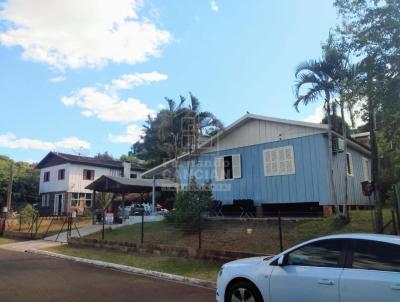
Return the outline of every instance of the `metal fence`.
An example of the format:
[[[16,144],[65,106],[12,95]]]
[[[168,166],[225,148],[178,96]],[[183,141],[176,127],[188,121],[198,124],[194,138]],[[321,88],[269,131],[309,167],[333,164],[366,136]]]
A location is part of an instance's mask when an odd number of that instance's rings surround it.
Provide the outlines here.
[[[71,215],[63,216],[41,216],[36,212],[25,214],[21,212],[14,215],[14,217],[4,218],[0,222],[3,232],[5,231],[12,232],[14,236],[22,238],[39,239],[46,238],[53,235],[58,235],[65,232],[70,235],[73,229],[76,229],[79,235],[79,228],[85,226],[92,224],[92,217],[72,217]],[[54,239],[57,240],[58,236]]]
[[[114,241],[170,245],[204,249],[247,252],[267,254],[273,254],[309,239],[332,234],[361,232],[368,233],[373,233],[373,218],[371,210],[350,211],[351,223],[345,224],[333,216],[328,218],[315,217],[315,213],[304,212],[292,213],[279,213],[274,217],[261,218],[249,217],[240,217],[240,213],[228,217],[219,215],[210,217],[191,217],[183,221],[172,221],[167,218],[163,221],[157,222],[144,222],[109,230],[106,225],[102,232],[88,236],[92,238]],[[386,209],[384,217],[385,221],[384,234],[398,234],[398,223],[392,210]]]

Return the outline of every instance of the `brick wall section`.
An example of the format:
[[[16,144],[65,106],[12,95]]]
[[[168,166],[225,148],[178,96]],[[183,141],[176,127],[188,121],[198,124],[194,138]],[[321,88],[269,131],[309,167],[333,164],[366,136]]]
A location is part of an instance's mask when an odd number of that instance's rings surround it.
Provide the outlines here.
[[[194,259],[201,259],[222,262],[226,262],[242,258],[261,256],[265,256],[267,255],[244,252],[222,251],[203,249],[197,249],[186,247],[173,246],[169,245],[149,244],[140,244],[128,242],[118,242],[114,241],[80,238],[70,238],[68,242],[70,246],[79,247],[101,248],[103,249],[129,253],[151,254],[159,256],[165,256],[180,257]]]

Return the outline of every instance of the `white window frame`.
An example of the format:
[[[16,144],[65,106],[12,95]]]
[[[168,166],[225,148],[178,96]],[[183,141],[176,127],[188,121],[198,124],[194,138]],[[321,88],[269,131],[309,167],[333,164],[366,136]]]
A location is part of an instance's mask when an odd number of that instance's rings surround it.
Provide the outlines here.
[[[82,202],[83,207],[87,208],[91,208],[93,206],[92,201],[92,194],[90,193],[81,193],[73,192],[71,196],[71,206],[74,207],[80,207]],[[77,198],[74,198],[74,194],[77,194]],[[89,200],[90,206],[87,205],[87,203]],[[89,197],[90,195],[90,199]],[[75,203],[77,204],[74,204]]]
[[[216,181],[220,181],[238,179],[242,177],[241,159],[241,155],[239,154],[231,154],[229,155],[219,156],[214,158],[215,178]],[[224,164],[225,166],[224,158],[230,156],[232,160],[232,177],[230,178],[225,178],[225,169]]]
[[[363,175],[364,181],[371,181],[371,177],[369,159],[364,157],[362,157],[362,161]]]
[[[50,206],[50,195],[48,194],[43,194],[42,197],[41,205],[42,207],[46,207]]]
[[[348,176],[354,176],[354,169],[352,155],[350,152],[347,152],[345,160],[346,160],[346,172]]]
[[[264,176],[268,177],[271,176],[276,176],[291,175],[296,174],[295,163],[294,151],[292,145],[282,147],[265,149],[263,151],[263,158]]]

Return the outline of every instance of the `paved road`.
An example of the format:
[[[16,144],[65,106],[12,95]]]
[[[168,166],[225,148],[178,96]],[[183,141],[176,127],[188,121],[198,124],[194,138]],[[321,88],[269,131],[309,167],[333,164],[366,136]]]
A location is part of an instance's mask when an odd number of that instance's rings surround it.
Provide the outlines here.
[[[129,274],[69,261],[13,251],[0,250],[0,302],[27,301],[71,301],[75,302],[104,301],[149,301],[153,302],[162,301],[188,301],[192,302],[201,301],[215,301],[214,291],[208,289]]]

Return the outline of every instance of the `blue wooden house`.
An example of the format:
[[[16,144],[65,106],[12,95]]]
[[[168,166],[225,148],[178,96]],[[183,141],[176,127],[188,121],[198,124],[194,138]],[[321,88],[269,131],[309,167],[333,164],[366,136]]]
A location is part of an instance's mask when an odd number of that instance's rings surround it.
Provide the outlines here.
[[[274,118],[251,114],[247,114],[201,145],[197,154],[184,154],[178,158],[177,177],[182,187],[186,185],[190,176],[194,176],[201,183],[210,180],[212,184],[214,198],[221,201],[225,204],[232,204],[233,200],[252,199],[256,205],[296,205],[332,206],[336,204],[343,204],[345,199],[345,182],[346,160],[348,164],[347,174],[348,182],[348,205],[370,205],[368,197],[363,196],[361,182],[370,180],[370,151],[367,146],[353,139],[347,139],[348,151],[346,155],[343,151],[343,138],[337,133],[333,132],[333,150],[329,151],[328,146],[327,125]],[[143,173],[144,177],[159,175],[166,177],[176,164],[174,159]],[[328,152],[333,152],[333,188],[330,180]]]

